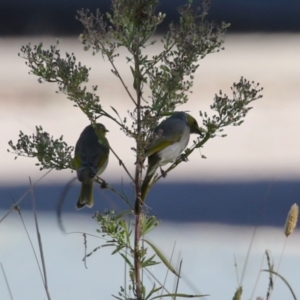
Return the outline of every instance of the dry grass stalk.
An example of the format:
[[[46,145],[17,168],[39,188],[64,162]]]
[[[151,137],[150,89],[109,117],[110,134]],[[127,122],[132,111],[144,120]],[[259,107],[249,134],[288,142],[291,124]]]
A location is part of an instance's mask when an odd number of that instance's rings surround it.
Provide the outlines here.
[[[299,209],[298,205],[296,203],[292,205],[290,210],[288,214],[285,226],[285,230],[284,232],[287,238],[290,234],[292,234],[297,224],[298,219]]]

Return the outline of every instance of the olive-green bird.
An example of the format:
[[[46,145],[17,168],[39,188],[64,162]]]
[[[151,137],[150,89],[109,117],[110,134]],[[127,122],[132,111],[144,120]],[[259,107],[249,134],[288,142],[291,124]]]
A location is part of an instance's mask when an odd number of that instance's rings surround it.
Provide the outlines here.
[[[188,144],[190,136],[190,134],[195,133],[200,135],[202,134],[197,122],[192,116],[184,112],[175,112],[173,115],[163,121],[155,128],[154,132],[157,136],[154,140],[145,150],[144,156],[148,158],[148,167],[141,189],[141,198],[143,202],[150,187],[149,184],[158,167],[160,167],[168,163],[174,162],[181,154]]]
[[[106,132],[108,132],[104,125],[97,123],[95,128],[91,125],[87,126],[83,131],[80,136],[76,144],[74,160],[73,161],[75,169],[77,172],[77,176],[78,180],[82,183],[79,198],[75,208],[80,209],[86,206],[88,207],[92,207],[94,203],[93,196],[93,182],[96,176],[104,172],[108,164],[109,154],[109,150],[110,150],[108,141],[105,136]]]

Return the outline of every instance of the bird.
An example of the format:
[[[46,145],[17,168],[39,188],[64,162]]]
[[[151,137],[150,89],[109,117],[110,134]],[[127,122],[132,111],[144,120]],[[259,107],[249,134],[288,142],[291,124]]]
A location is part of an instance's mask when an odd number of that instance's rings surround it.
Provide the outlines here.
[[[150,182],[158,167],[164,166],[168,163],[174,162],[181,154],[188,144],[190,136],[193,133],[201,135],[202,133],[196,120],[190,115],[184,112],[175,112],[169,117],[161,122],[154,130],[154,134],[157,137],[145,148],[144,157],[148,157],[148,167],[141,188],[141,200],[144,201],[150,187]],[[165,177],[164,171],[161,169],[163,177]]]
[[[94,204],[93,193],[93,182],[96,176],[97,176],[104,172],[108,164],[110,148],[109,143],[105,136],[108,131],[103,124],[96,123],[94,128],[92,125],[87,126],[82,132],[76,144],[73,162],[74,167],[77,173],[77,177],[81,185],[81,189],[77,203],[75,208],[80,209],[86,206],[91,208]]]

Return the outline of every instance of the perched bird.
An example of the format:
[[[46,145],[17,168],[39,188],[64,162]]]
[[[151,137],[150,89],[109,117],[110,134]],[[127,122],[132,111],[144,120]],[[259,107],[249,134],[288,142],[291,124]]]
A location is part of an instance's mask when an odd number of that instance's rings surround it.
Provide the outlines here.
[[[188,145],[190,134],[195,133],[201,135],[201,131],[196,120],[190,115],[184,112],[175,112],[173,115],[163,121],[155,128],[154,133],[156,137],[152,143],[145,149],[144,157],[148,157],[148,167],[141,189],[141,198],[143,202],[150,187],[149,184],[158,167],[160,167],[168,163],[174,162]]]
[[[82,183],[79,198],[75,208],[80,209],[86,206],[88,207],[92,207],[94,203],[93,196],[93,182],[95,177],[103,172],[106,168],[108,163],[109,153],[109,145],[108,141],[105,137],[106,132],[108,132],[104,125],[97,123],[95,128],[91,125],[87,126],[83,131],[80,136],[76,144],[74,160],[73,161],[75,169],[77,172],[77,176],[78,180]]]

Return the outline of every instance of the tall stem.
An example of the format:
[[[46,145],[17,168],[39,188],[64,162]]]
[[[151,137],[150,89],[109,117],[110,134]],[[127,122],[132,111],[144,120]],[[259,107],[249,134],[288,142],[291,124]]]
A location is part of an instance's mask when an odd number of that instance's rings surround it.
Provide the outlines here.
[[[139,213],[135,215],[135,242],[134,255],[135,275],[135,285],[136,299],[138,300],[142,300],[142,286],[140,272],[140,257],[139,253],[140,253],[139,249],[140,231],[140,220],[141,214]]]
[[[136,40],[134,52],[135,72],[135,79],[134,77],[137,99],[136,103],[137,119],[137,135],[136,142],[137,156],[137,160],[135,172],[135,181],[136,197],[135,220],[135,229],[134,252],[135,280],[136,288],[135,286],[136,300],[142,300],[142,286],[140,270],[141,267],[140,262],[140,253],[139,244],[141,231],[141,227],[140,223],[141,219],[141,205],[140,201],[141,191],[141,177],[142,163],[140,158],[141,148],[141,97],[142,93],[141,88],[141,79],[140,66],[139,55],[140,57],[139,48],[139,30],[136,36]]]

